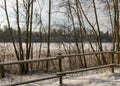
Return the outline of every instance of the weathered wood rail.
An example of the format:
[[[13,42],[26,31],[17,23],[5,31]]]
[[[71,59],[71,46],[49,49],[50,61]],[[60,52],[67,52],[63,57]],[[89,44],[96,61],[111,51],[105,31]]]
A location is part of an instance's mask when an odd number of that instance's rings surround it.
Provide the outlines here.
[[[26,81],[21,81],[21,82],[3,85],[4,86],[13,86],[25,84],[34,82],[46,80],[55,78],[59,78],[59,84],[62,85],[63,81],[62,83],[63,79],[61,78],[67,74],[71,74],[81,72],[92,70],[104,68],[109,67],[111,67],[112,71],[111,69],[111,72],[114,73],[114,67],[116,67],[120,66],[120,64],[116,64],[114,63],[114,59],[113,55],[116,54],[120,54],[120,52],[109,51],[107,52],[96,52],[86,53],[76,54],[62,55],[60,54],[55,57],[44,58],[38,59],[27,60],[23,60],[8,62],[0,62],[0,68],[4,68],[5,65],[21,64],[25,63],[29,63],[36,62],[45,61],[58,60],[59,63],[58,68],[59,66],[59,71],[53,75],[42,78],[32,80]],[[107,53],[111,54],[112,58],[112,63],[110,64],[98,66],[94,67],[84,68],[76,70],[64,71],[62,69],[62,63],[63,65],[62,60],[63,59],[67,57],[68,58],[73,58],[73,56],[81,56],[88,55],[101,54],[105,54]]]

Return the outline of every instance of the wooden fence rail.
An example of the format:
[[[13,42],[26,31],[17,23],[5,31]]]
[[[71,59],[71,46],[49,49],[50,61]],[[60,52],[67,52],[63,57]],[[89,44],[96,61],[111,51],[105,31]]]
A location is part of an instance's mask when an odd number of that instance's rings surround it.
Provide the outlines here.
[[[61,78],[67,74],[75,73],[87,71],[92,70],[103,68],[110,67],[112,68],[112,73],[114,73],[114,67],[120,66],[120,64],[114,64],[114,59],[113,55],[116,54],[120,54],[120,52],[109,51],[107,52],[96,52],[86,53],[76,54],[62,55],[60,54],[55,57],[45,58],[37,59],[27,60],[23,60],[8,62],[0,62],[0,68],[5,68],[2,66],[9,65],[18,64],[29,63],[36,62],[45,61],[58,60],[59,63],[58,68],[59,66],[59,71],[53,75],[47,77],[31,80],[27,81],[23,81],[16,83],[9,84],[7,85],[2,85],[5,86],[13,86],[25,84],[34,82],[39,81],[41,81],[55,78],[59,78],[59,84],[62,85],[63,81],[62,83],[63,79]],[[101,54],[105,54],[108,53],[112,54],[112,64],[103,65],[94,67],[85,68],[76,70],[64,71],[62,69],[62,63],[63,65],[62,60],[63,59],[66,57],[71,58],[74,56],[79,56],[88,55]]]

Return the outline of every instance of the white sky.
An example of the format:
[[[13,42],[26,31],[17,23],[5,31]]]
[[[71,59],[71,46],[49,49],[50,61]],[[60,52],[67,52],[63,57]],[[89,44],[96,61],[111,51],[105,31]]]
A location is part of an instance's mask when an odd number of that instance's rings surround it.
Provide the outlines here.
[[[99,1],[101,0],[96,0],[96,5],[98,9],[97,11],[99,18],[98,17],[100,25],[100,26],[102,30],[106,30],[106,27],[103,25],[109,26],[108,21],[109,21],[108,18],[108,16],[107,18],[103,12],[103,6],[104,8],[103,4],[100,4]],[[57,5],[51,8],[53,8],[52,11],[52,23],[64,23],[65,19],[64,15],[63,17],[64,14],[59,13],[55,13],[55,11],[59,10],[64,12],[64,11],[63,7],[62,9],[57,8],[59,1],[57,0],[53,0],[55,1],[54,4],[55,5]],[[48,23],[48,0],[42,0],[44,1],[40,0],[36,0],[39,1],[40,5],[37,3],[34,4],[34,8],[37,9],[38,13],[39,11],[39,6],[42,7],[43,7],[42,14],[42,19],[45,25],[46,24]],[[15,19],[13,18],[15,15],[13,9],[10,7],[15,6],[15,0],[14,1],[13,3],[13,0],[7,0],[9,15],[11,19],[11,22],[14,23],[15,23]],[[0,24],[3,26],[4,25],[6,21],[5,21],[6,19],[4,10],[1,8],[0,9]],[[93,13],[92,11],[88,14],[89,16],[89,18],[92,22],[93,20],[93,24],[95,22],[95,18]],[[0,5],[0,6],[4,6],[4,0],[1,0]],[[23,0],[19,0],[20,2]],[[90,2],[86,3],[89,4],[89,3]]]

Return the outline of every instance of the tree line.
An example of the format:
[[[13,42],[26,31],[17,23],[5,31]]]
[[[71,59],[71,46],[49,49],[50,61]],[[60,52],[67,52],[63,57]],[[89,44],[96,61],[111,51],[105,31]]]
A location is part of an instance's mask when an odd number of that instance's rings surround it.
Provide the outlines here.
[[[60,29],[55,29],[55,28],[51,30],[50,33],[50,38],[51,36],[50,40],[51,42],[56,43],[64,42],[68,43],[71,42],[69,43],[74,43],[75,41],[75,39],[73,35],[74,35],[74,31],[73,30],[65,29],[66,28]],[[38,31],[33,31],[35,32],[32,32],[31,42],[36,43],[34,42],[38,43],[42,42],[43,43],[47,43],[47,39],[48,35],[46,31],[42,32]],[[0,40],[1,44],[2,42],[6,43],[10,43],[12,42],[11,40],[11,36],[8,28],[7,28],[3,30],[0,30]],[[105,32],[101,31],[101,36],[102,42],[107,42],[105,43],[109,42],[112,42],[112,34],[108,32]],[[18,41],[18,31],[14,29],[12,29],[12,33],[14,33],[13,36],[15,42],[17,43]],[[90,41],[92,42],[96,42],[98,41],[94,38],[94,34],[90,31],[86,31],[90,34],[88,34],[90,38]],[[26,37],[25,37],[27,32],[25,31],[21,31],[21,39],[24,44],[26,41]],[[77,40],[78,42],[82,42],[79,40],[81,40],[79,34],[79,30],[80,29],[76,28],[76,35],[78,39]],[[85,34],[83,30],[82,29],[82,33],[81,33],[83,36],[82,41],[87,42],[86,34]]]

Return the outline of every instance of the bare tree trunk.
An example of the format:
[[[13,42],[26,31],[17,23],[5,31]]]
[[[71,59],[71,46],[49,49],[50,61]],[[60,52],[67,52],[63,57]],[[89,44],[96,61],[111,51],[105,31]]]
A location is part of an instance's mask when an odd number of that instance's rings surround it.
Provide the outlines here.
[[[82,31],[83,33],[81,21],[80,18],[81,20],[79,12],[79,5],[78,7],[79,1],[77,0],[75,1],[76,5],[76,12],[78,19],[80,31],[80,36],[82,48],[82,53],[84,53],[84,49],[83,40],[83,34]],[[83,56],[84,64],[85,67],[87,67],[87,64],[85,56]]]
[[[119,27],[120,27],[119,24],[119,0],[116,0],[116,27],[117,25],[116,30],[116,51],[119,51],[119,30],[120,32]],[[120,56],[119,58],[120,55],[118,53],[118,63],[120,63]]]
[[[33,1],[35,0],[27,0],[29,1],[25,3],[27,3],[26,6],[26,30],[27,28],[26,33],[26,59],[29,59],[30,57],[31,48],[31,44],[32,30],[32,23],[33,9]],[[29,66],[27,62],[25,68],[25,72],[26,74],[29,70]]]
[[[81,13],[83,13],[83,14],[86,19],[88,23],[89,23],[93,30],[95,34],[96,39],[98,40],[97,34],[94,28],[94,26],[92,26],[92,25],[89,21],[82,8],[81,2],[79,0],[80,10],[81,8]],[[94,53],[95,51],[94,46],[93,48],[91,41],[90,43],[89,34],[88,36],[87,32],[85,28],[85,25],[83,25],[83,29],[86,35],[88,41]],[[102,64],[100,60],[100,59],[96,53],[95,55],[97,59],[98,63],[98,64]],[[82,15],[82,14],[81,14],[81,15]]]
[[[81,52],[79,48],[77,35],[75,27],[74,19],[73,16],[70,3],[69,0],[68,0],[68,4],[70,15],[71,19],[74,32],[75,43],[78,53],[82,53]],[[79,60],[83,68],[83,62],[81,57],[79,57]]]
[[[110,5],[108,0],[106,0],[108,8],[110,21],[112,29],[113,39],[112,38],[113,43],[113,47],[112,51],[116,50],[115,49],[115,35],[114,30],[114,26],[112,18],[111,10]]]
[[[30,55],[29,50],[29,35],[30,37],[29,32],[29,28],[30,24],[29,26],[30,22],[29,24],[30,18],[30,0],[27,0],[29,1],[25,3],[27,3],[26,6],[26,30],[27,28],[26,33],[26,59],[29,59],[29,53]],[[28,71],[28,64],[25,64],[25,73],[29,72]]]
[[[21,31],[19,23],[20,23],[19,20],[19,13],[18,0],[16,0],[16,13],[17,17],[16,18],[17,22],[18,34],[18,38],[19,48],[19,52],[20,60],[24,60],[24,56],[22,44]],[[26,69],[24,68],[24,64],[20,64],[20,69],[21,73],[20,71],[21,75],[24,71]]]
[[[51,56],[50,55],[50,35],[51,23],[51,0],[49,0],[49,11],[48,24],[48,35],[47,39],[48,37],[47,42],[47,46],[48,44],[47,51],[47,57]],[[48,70],[49,64],[47,60],[46,67],[46,72],[48,72]]]
[[[115,43],[116,41],[115,46],[115,51],[119,51],[119,1],[117,0],[113,0],[114,10],[114,33],[116,38],[115,39]],[[119,64],[120,61],[119,54],[117,54],[118,62]]]
[[[98,39],[99,41],[98,42],[100,50],[101,51],[103,51],[102,47],[102,43],[100,30],[98,19],[96,7],[95,0],[93,0],[93,4],[94,8],[95,16],[96,21],[98,30]],[[103,63],[107,64],[107,62],[103,54],[100,55],[102,55]]]
[[[6,0],[4,0],[5,8],[5,12],[7,20],[8,28],[10,32],[11,38],[15,52],[17,59],[18,60],[20,60],[19,55],[17,51],[16,45],[15,44],[13,35],[11,25],[10,27],[9,15],[8,17],[7,5]]]

